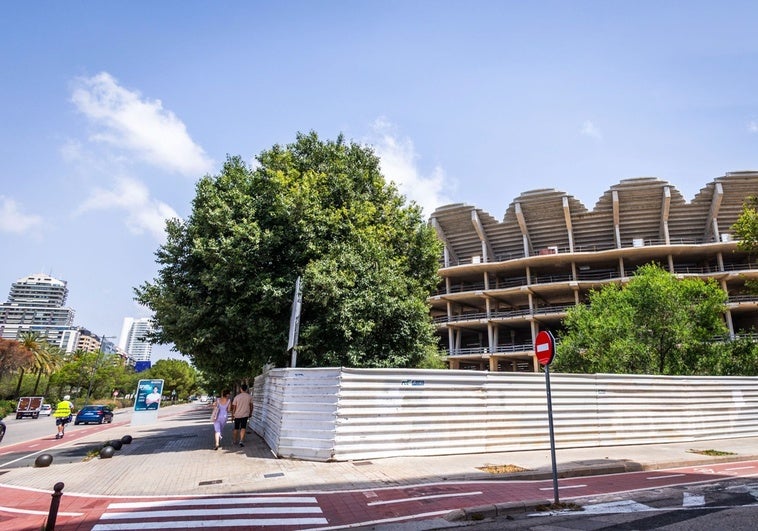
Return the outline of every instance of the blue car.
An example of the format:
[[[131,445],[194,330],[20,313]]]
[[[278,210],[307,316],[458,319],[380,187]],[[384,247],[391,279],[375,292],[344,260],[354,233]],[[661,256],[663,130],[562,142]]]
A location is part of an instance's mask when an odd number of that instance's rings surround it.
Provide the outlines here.
[[[74,423],[76,425],[82,423],[86,424],[91,423],[96,423],[101,424],[106,422],[111,423],[113,419],[113,411],[110,406],[104,405],[87,405],[77,412]]]

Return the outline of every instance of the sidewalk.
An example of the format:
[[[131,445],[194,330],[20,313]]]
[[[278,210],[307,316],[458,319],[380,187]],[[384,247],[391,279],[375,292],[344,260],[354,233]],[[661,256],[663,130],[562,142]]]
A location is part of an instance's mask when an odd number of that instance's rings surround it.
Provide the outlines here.
[[[95,458],[88,461],[55,459],[51,466],[42,468],[31,466],[3,469],[0,473],[0,484],[51,492],[54,483],[65,482],[65,494],[85,494],[105,496],[217,495],[227,493],[258,493],[357,490],[427,483],[515,478],[522,479],[552,479],[550,450],[428,457],[401,457],[363,461],[323,463],[275,458],[263,440],[255,434],[247,434],[244,448],[231,446],[231,424],[227,425],[221,450],[213,451],[213,431],[209,422],[210,408],[196,405],[183,405],[161,409],[158,423],[139,426],[124,425],[104,426],[93,435],[67,441],[49,453],[65,452],[83,454],[105,441],[131,435],[134,442],[125,445],[110,459]],[[556,450],[559,477],[580,476],[696,465],[758,458],[758,436],[693,443]],[[515,465],[528,471],[494,475],[481,467]],[[721,457],[709,457],[690,450],[715,450],[735,454]]]

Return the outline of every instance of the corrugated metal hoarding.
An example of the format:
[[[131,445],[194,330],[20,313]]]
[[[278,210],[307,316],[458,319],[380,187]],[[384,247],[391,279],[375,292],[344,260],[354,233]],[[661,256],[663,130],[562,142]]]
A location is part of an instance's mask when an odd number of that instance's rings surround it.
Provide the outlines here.
[[[321,461],[365,459],[402,456],[439,455],[549,449],[545,375],[533,373],[495,373],[475,371],[331,368],[327,369],[274,369],[255,379],[253,427],[277,456]],[[694,441],[758,435],[758,377],[669,377],[626,375],[573,375],[550,373],[556,448],[565,448]]]

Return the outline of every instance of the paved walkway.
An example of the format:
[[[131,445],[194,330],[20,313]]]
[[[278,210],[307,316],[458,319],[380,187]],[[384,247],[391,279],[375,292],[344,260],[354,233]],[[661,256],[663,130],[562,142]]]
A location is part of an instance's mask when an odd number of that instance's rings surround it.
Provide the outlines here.
[[[247,434],[245,448],[231,447],[231,424],[227,425],[222,448],[214,452],[212,427],[209,422],[210,408],[198,404],[163,408],[157,423],[139,426],[116,422],[111,426],[92,426],[90,430],[68,429],[66,439],[57,442],[52,436],[42,439],[39,452],[53,455],[53,464],[48,467],[34,467],[34,455],[8,465],[8,448],[3,447],[0,471],[0,485],[50,492],[57,482],[65,482],[64,495],[129,496],[207,495],[351,490],[458,481],[513,478],[524,479],[547,479],[552,477],[550,450],[428,457],[401,457],[361,461],[324,463],[275,458],[263,440],[255,434]],[[758,459],[758,436],[691,443],[556,450],[559,477],[570,477],[696,465],[727,461]],[[82,459],[88,450],[97,449],[103,441],[120,438],[131,434],[134,442],[125,445],[110,459]],[[493,474],[482,468],[512,465],[527,470],[517,474]],[[718,450],[732,455],[715,457],[693,453],[692,450]]]

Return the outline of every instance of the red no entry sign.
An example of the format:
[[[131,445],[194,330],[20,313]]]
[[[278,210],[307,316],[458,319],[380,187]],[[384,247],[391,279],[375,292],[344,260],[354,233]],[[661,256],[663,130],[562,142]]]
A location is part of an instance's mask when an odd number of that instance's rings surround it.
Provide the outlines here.
[[[538,361],[542,365],[548,365],[552,362],[555,355],[555,341],[551,332],[546,330],[538,333],[538,334],[535,340],[535,351]]]

